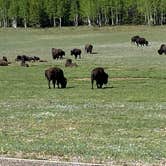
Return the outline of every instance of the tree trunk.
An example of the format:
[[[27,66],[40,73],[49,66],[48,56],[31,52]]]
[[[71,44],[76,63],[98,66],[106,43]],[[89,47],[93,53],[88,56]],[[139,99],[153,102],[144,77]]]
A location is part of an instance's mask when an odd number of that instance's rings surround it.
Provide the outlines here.
[[[153,17],[153,24],[156,25],[156,12],[154,10]]]
[[[111,9],[111,25],[114,25],[114,16],[112,8]]]
[[[118,12],[116,8],[116,25],[120,24],[119,23]]]
[[[91,26],[91,21],[88,15],[87,19],[88,23],[88,26]]]
[[[101,14],[99,14],[98,17],[98,24],[100,28],[102,24],[101,21]]]
[[[25,17],[24,20],[24,28],[27,28],[27,21]]]
[[[53,26],[56,27],[56,19],[57,18],[53,17]]]
[[[163,17],[164,19],[163,14],[163,10],[161,13],[160,24],[163,25]]]
[[[17,28],[17,19],[15,18],[13,18],[12,22],[12,26],[13,28]]]
[[[76,28],[78,25],[78,14],[76,14],[74,21],[75,23]]]
[[[109,24],[108,23],[108,20],[107,15],[105,12],[104,19],[105,25]]]
[[[6,28],[7,26],[7,22],[6,18],[3,18],[3,27]]]
[[[61,29],[62,21],[61,16],[59,19],[59,26]]]

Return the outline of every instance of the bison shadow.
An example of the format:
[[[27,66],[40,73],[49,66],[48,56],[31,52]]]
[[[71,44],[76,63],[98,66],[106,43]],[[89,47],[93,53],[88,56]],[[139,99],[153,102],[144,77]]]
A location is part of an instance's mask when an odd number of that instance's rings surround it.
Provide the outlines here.
[[[90,54],[98,54],[98,52],[93,52]]]
[[[107,86],[105,87],[101,88],[103,89],[111,89],[116,87],[113,86]]]

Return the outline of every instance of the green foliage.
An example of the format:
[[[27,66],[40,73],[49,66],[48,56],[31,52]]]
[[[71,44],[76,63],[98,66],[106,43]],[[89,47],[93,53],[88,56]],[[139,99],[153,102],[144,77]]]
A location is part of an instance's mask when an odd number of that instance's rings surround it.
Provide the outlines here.
[[[66,25],[86,25],[84,24],[93,25],[100,25],[98,26],[107,25],[132,24],[140,24],[157,25],[161,25],[166,23],[166,5],[165,0],[104,0],[21,0],[0,0],[0,16],[1,26],[12,25],[13,17],[16,23],[18,21],[20,26],[25,26],[25,23],[30,26],[38,26],[42,27],[49,26],[57,26],[58,23],[61,27],[61,24]]]

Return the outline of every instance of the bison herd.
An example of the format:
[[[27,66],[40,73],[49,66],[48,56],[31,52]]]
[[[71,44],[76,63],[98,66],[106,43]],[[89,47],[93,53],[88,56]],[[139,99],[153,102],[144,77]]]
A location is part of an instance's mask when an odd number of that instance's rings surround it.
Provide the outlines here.
[[[64,77],[64,73],[63,70],[57,67],[52,67],[46,70],[45,71],[45,76],[48,81],[48,86],[49,90],[51,88],[50,84],[51,80],[54,88],[56,84],[58,88],[66,88],[67,83],[67,79]],[[101,67],[97,67],[91,71],[91,87],[93,90],[93,85],[95,80],[97,88],[102,88],[103,84],[107,84],[108,82],[108,74],[103,70],[105,69]],[[29,66],[27,62],[47,62],[47,60],[42,60],[38,57],[36,56],[18,55],[15,60],[20,62],[20,66],[26,67],[30,67]],[[138,46],[148,46],[148,41],[144,38],[137,35],[131,38],[131,43],[133,43],[137,45]],[[57,48],[51,48],[52,58],[56,60],[61,59],[65,56],[65,51],[61,49]],[[75,59],[79,58],[80,60],[81,58],[81,49],[77,48],[75,48],[70,51],[71,55],[74,55]],[[1,60],[0,58],[0,66],[7,66],[12,62],[8,62],[7,57],[3,56]],[[77,64],[72,62],[72,59],[67,59],[65,65],[65,67],[75,67],[79,66]],[[85,48],[85,52],[88,53],[92,54],[93,52],[93,45],[89,44],[86,44],[84,50]],[[158,52],[158,54],[166,54],[166,44],[162,44],[159,49]]]
[[[57,67],[52,67],[46,70],[45,71],[45,76],[48,82],[48,86],[49,90],[51,88],[50,83],[52,81],[53,87],[54,89],[56,84],[58,88],[66,88],[67,83],[67,79],[64,77],[64,73],[63,70]],[[100,67],[93,69],[91,73],[91,78],[92,90],[93,88],[93,84],[95,80],[96,82],[97,89],[98,88],[102,88],[103,84],[107,84],[108,80],[108,75],[109,74],[105,73],[104,68]],[[55,59],[62,59],[64,55],[65,57],[65,53],[62,49],[52,48],[51,52],[52,54],[52,58]],[[75,55],[74,56],[76,60],[78,58],[81,59],[81,49],[75,48],[71,50],[71,55]],[[65,65],[65,67],[73,67],[73,66],[77,67],[78,66],[77,64],[72,62],[72,59],[67,59]],[[93,46],[90,44],[86,44],[85,47],[85,52],[88,53],[92,54]]]

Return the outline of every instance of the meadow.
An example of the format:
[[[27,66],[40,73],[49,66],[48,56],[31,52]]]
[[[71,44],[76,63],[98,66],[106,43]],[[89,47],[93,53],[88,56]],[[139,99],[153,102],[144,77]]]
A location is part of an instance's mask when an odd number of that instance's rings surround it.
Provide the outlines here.
[[[160,163],[166,160],[166,55],[158,55],[157,51],[161,44],[166,42],[166,27],[162,26],[151,27],[143,26],[118,26],[120,27],[86,28],[88,27],[53,29],[0,29],[0,57],[7,56],[9,60],[13,63],[6,67],[0,67],[0,156],[36,159],[48,159],[64,161],[73,161],[97,163],[122,162]],[[47,81],[44,76],[44,70],[52,66],[57,66],[64,70],[64,75],[68,80],[67,89],[48,89]],[[104,68],[109,75],[109,83],[104,89],[91,89],[90,74],[92,69],[99,66]],[[49,61],[44,63],[35,62],[29,63],[29,68],[21,67],[19,63],[15,61],[16,56],[23,54],[34,56],[38,56]],[[130,38],[135,35],[139,35],[145,37],[151,45],[147,47],[138,47],[130,42]],[[53,60],[51,56],[51,49],[52,47],[65,49],[66,55],[63,60]],[[70,50],[76,47],[82,49],[82,59],[75,60],[70,54]],[[89,43],[94,44],[94,52],[97,54],[88,55],[84,53],[84,44]],[[73,62],[77,63],[79,67],[65,68],[64,64],[67,58],[72,58]]]

